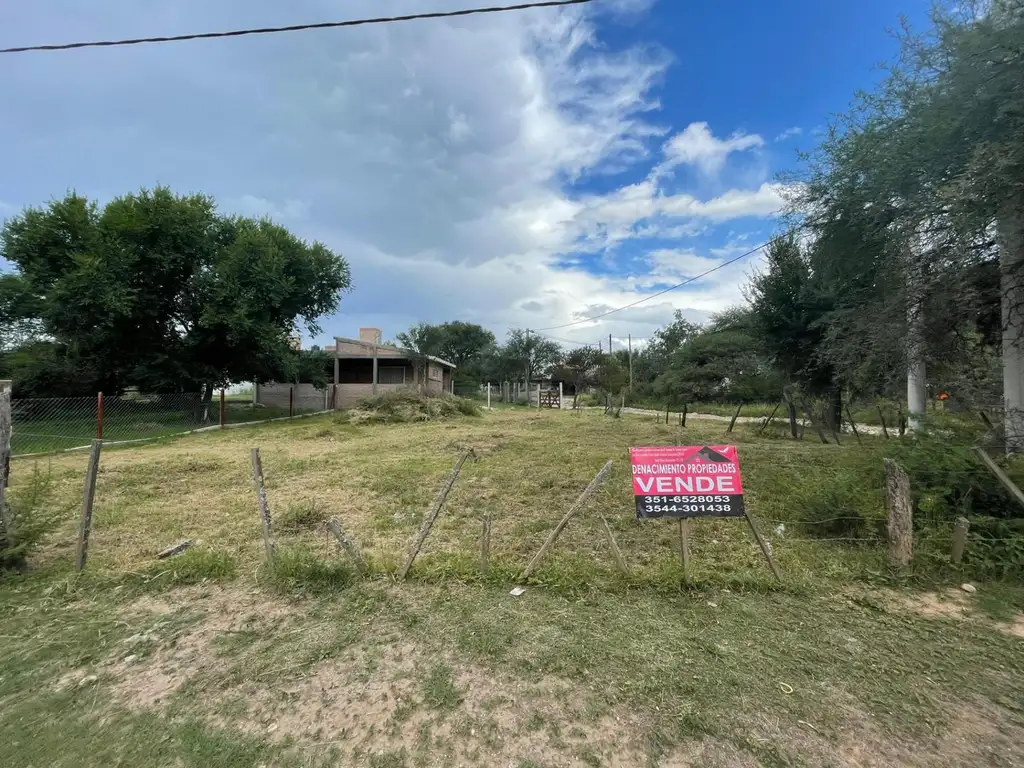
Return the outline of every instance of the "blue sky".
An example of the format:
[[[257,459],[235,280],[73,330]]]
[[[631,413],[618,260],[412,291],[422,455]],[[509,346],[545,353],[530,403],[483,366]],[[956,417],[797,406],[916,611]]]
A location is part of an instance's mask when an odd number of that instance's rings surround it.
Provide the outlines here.
[[[213,194],[226,211],[270,216],[304,237],[322,240],[350,259],[356,286],[318,340],[374,323],[389,337],[416,321],[473,320],[503,335],[507,327],[556,327],[624,304],[712,267],[770,237],[783,193],[776,174],[796,167],[796,149],[812,147],[829,117],[880,76],[872,68],[895,51],[891,30],[902,12],[923,25],[928,0],[859,0],[855,3],[649,0],[599,0],[586,7],[210,42],[3,57],[0,67],[1,216],[74,189],[100,200],[154,183]],[[280,24],[473,6],[471,0],[271,0],[161,3],[132,0],[39,0],[0,8],[0,46]],[[695,320],[735,303],[756,256],[672,293],[607,318],[550,332],[571,340],[646,338],[678,309]]]

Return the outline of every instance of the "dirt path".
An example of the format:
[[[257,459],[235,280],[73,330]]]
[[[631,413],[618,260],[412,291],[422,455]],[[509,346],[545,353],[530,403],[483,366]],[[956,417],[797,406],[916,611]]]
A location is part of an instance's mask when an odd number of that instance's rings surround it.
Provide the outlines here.
[[[687,419],[706,421],[731,422],[731,417],[691,412],[687,414]],[[629,407],[622,408],[622,413],[633,415],[656,417],[664,417],[664,411],[659,411]],[[881,427],[863,424],[857,424],[857,429],[861,434],[883,435]],[[737,417],[737,423],[761,423],[765,417],[741,416]],[[809,426],[807,419],[800,419],[799,423],[805,428]],[[851,434],[848,425],[844,425],[843,434]],[[672,413],[678,419],[677,411]],[[775,422],[779,423],[778,415]]]

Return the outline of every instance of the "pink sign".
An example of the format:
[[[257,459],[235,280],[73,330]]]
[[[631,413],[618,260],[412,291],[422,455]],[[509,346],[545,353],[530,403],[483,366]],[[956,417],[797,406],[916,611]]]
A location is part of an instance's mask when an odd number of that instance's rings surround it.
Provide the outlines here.
[[[664,446],[631,448],[632,479],[638,518],[672,517],[683,518],[712,516],[717,517],[744,516],[742,481],[736,446]]]

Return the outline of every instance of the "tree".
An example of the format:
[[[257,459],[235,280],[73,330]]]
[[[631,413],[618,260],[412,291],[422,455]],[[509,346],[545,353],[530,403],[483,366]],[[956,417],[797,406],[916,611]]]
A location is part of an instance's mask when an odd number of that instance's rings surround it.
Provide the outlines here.
[[[765,354],[763,341],[755,335],[752,316],[747,309],[733,308],[713,317],[708,326],[693,335],[676,350],[665,373],[655,383],[655,391],[676,404],[681,402],[708,401],[745,402],[757,400],[772,399],[778,395],[781,380],[772,367],[770,358]]]
[[[599,351],[590,347],[579,347],[568,352],[555,370],[554,375],[561,379],[571,381],[574,386],[573,408],[575,409],[579,395],[586,389],[597,384],[600,378],[602,361],[602,356]]]
[[[538,376],[547,376],[562,359],[562,348],[555,342],[551,341],[517,328],[509,329],[506,342],[497,353],[495,363],[501,378],[514,380],[524,377],[528,380]]]
[[[1024,110],[1020,109],[1019,83],[1024,81],[1024,4],[1019,0],[959,3],[953,11],[935,10],[932,27],[924,36],[903,33],[901,54],[888,77],[873,93],[865,94],[824,142],[799,193],[797,209],[811,221],[841,210],[856,211],[895,246],[888,255],[890,262],[902,262],[904,329],[906,364],[919,354],[942,363],[942,337],[959,332],[972,318],[962,310],[938,317],[926,314],[931,306],[947,304],[942,297],[956,296],[974,266],[999,260],[1002,331],[1003,392],[1008,451],[1024,450],[1024,213]]]
[[[395,336],[401,345],[420,353],[440,357],[456,365],[456,377],[460,382],[478,384],[484,382],[486,365],[496,346],[496,339],[493,333],[476,324],[460,321],[452,321],[437,325],[422,322]]]
[[[348,262],[319,243],[306,243],[270,221],[218,215],[213,200],[201,195],[178,196],[163,187],[114,199],[102,208],[73,193],[40,209],[29,209],[6,223],[0,235],[0,253],[15,265],[17,278],[22,281],[31,319],[56,346],[53,358],[77,373],[73,378],[86,391],[118,392],[132,385],[151,392],[195,391],[201,388],[207,401],[215,388],[232,382],[287,377],[296,362],[288,339],[300,321],[312,333],[319,333],[318,318],[337,309],[342,293],[351,287]]]

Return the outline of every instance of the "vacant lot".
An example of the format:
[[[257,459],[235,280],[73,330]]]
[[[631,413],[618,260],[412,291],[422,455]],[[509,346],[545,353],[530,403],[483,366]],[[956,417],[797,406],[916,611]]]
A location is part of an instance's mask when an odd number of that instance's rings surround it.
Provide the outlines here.
[[[818,541],[796,519],[816,480],[871,464],[884,446],[819,446],[737,434],[749,505],[768,536],[786,583],[776,586],[747,528],[739,521],[700,521],[693,526],[694,587],[684,587],[673,524],[634,521],[626,449],[634,444],[721,442],[724,425],[695,421],[685,432],[644,419],[511,410],[451,422],[354,428],[329,418],[203,435],[103,455],[88,573],[76,578],[69,570],[85,456],[69,454],[49,463],[56,505],[68,508],[31,575],[0,582],[0,765],[214,765],[495,766],[1016,765],[1024,762],[1023,589],[979,582],[976,595],[959,591],[964,574],[933,565],[910,585],[889,580],[871,519],[852,542]],[[574,520],[521,598],[507,595],[514,579],[574,498],[609,457],[616,462],[612,476],[581,518]],[[392,574],[458,453],[471,446],[481,457],[465,469],[407,583],[395,584]],[[280,551],[277,568],[265,565],[248,464],[250,446],[260,444]],[[321,525],[337,516],[371,559],[372,576],[356,580]],[[632,571],[627,578],[616,571],[597,511],[606,516]],[[201,540],[191,552],[168,562],[154,561],[155,552],[186,537]],[[493,516],[490,570],[479,566],[481,520]],[[15,486],[25,487],[33,464],[14,462]],[[879,487],[875,519],[885,516]]]

